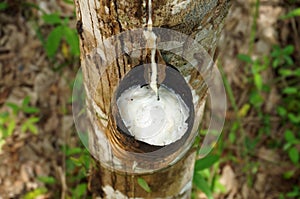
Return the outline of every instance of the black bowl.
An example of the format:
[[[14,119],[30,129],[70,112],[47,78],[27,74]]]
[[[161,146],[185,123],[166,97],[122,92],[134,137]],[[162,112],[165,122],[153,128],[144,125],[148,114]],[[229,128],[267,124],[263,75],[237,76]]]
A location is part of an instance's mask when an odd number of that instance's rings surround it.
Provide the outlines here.
[[[179,94],[182,99],[189,109],[189,116],[187,120],[188,128],[183,136],[178,140],[174,142],[167,145],[163,146],[152,145],[142,141],[136,139],[132,136],[127,128],[124,123],[117,108],[115,108],[114,115],[114,119],[117,126],[117,130],[121,133],[123,137],[125,136],[127,140],[132,140],[127,144],[136,143],[133,147],[133,152],[146,153],[154,152],[158,152],[160,156],[168,155],[178,150],[185,142],[189,136],[193,127],[194,121],[194,110],[193,99],[190,87],[185,80],[178,70],[174,67],[170,65],[166,65],[165,70],[166,75],[165,78],[161,83],[163,85],[173,90],[177,94]],[[137,85],[144,86],[148,84],[147,78],[145,79],[147,68],[150,64],[145,65],[140,65],[133,68],[128,72],[120,82],[115,94],[114,100],[112,104],[116,107],[116,102],[117,100],[125,90]]]

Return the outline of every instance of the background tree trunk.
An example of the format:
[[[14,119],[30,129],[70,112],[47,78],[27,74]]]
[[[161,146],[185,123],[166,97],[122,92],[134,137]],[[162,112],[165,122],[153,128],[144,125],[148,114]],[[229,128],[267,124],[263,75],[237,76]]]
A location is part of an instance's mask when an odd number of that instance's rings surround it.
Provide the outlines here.
[[[104,53],[97,57],[90,57],[95,48],[102,49],[105,53],[106,43],[104,46],[104,40],[123,31],[145,27],[148,19],[148,1],[136,0],[75,0],[77,19],[77,28],[80,35],[81,63],[87,96],[87,102],[92,127],[89,131],[89,149],[95,157],[107,143],[101,144],[103,136],[99,138],[97,128],[107,129],[104,136],[109,137],[116,129],[110,118],[112,93],[114,93],[119,82],[129,70],[140,63],[145,58],[146,53],[142,52],[140,58],[131,58],[124,56],[119,58],[104,71],[99,68],[98,62],[103,62],[109,54]],[[193,147],[178,162],[173,165],[150,174],[130,174],[126,172],[118,172],[112,167],[100,160],[90,176],[90,188],[96,197],[105,198],[190,198],[191,181],[196,153]],[[229,5],[229,0],[154,0],[152,3],[153,26],[172,29],[190,36],[197,41],[208,51],[211,56],[215,55],[217,41],[223,26],[223,22],[228,10]],[[151,188],[151,192],[145,191],[136,180],[140,178],[144,179]],[[165,61],[171,63],[177,61],[171,58]],[[112,157],[116,154],[109,154],[107,155]],[[191,78],[190,83],[195,79]]]

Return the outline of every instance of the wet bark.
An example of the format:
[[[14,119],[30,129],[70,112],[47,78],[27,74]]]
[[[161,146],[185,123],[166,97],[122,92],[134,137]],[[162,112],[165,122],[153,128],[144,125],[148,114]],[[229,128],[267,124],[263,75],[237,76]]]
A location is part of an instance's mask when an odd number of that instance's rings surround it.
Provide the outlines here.
[[[87,103],[90,113],[90,118],[93,128],[89,134],[89,148],[93,155],[102,150],[101,139],[97,134],[96,128],[105,129],[104,136],[111,144],[129,150],[135,150],[134,146],[139,144],[134,139],[129,141],[121,137],[112,118],[111,102],[120,80],[136,65],[147,62],[147,51],[141,49],[139,56],[131,57],[125,54],[118,58],[106,68],[102,70],[101,65],[106,62],[110,54],[104,41],[112,36],[125,31],[146,26],[148,19],[148,1],[136,0],[75,0],[77,19],[77,27],[80,38],[81,63],[87,96]],[[166,168],[148,174],[120,172],[104,163],[100,159],[97,163],[97,167],[93,169],[90,178],[90,188],[95,197],[102,198],[189,198],[194,162],[196,156],[195,149],[191,147],[181,159],[171,166],[167,166],[168,160],[158,162]],[[214,57],[217,43],[229,5],[229,0],[152,0],[152,6],[153,26],[166,28],[178,31],[187,35],[201,44],[210,55]],[[194,72],[181,70],[181,72],[191,74],[190,85],[198,92],[206,92],[199,83],[194,84],[195,80],[200,78]],[[122,160],[122,154],[118,154],[113,146],[112,153],[108,156],[115,156],[127,166],[131,168],[133,163],[130,159]],[[167,56],[162,53],[163,60],[171,65],[180,65],[180,61],[176,60],[176,56]],[[151,189],[151,193],[146,191],[137,183],[138,177],[144,179]],[[115,52],[124,45],[121,41],[114,41]],[[95,49],[101,49],[96,56]],[[203,94],[203,100],[202,106],[205,100],[205,94]],[[171,154],[175,156],[179,154]]]

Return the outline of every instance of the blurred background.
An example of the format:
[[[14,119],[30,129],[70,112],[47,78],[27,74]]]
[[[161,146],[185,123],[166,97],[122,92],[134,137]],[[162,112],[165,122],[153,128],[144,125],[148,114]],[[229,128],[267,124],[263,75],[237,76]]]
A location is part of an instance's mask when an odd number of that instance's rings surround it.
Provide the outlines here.
[[[222,73],[228,99],[228,108],[225,127],[214,151],[206,158],[196,161],[193,194],[194,198],[280,199],[289,198],[300,198],[300,62],[300,0],[234,0],[224,26],[224,30],[220,39],[218,50],[219,57],[216,62]],[[72,109],[72,88],[74,79],[79,66],[79,49],[73,0],[0,0],[0,199],[13,198],[38,199],[49,198],[90,198],[87,180],[91,159],[78,138],[73,124]]]

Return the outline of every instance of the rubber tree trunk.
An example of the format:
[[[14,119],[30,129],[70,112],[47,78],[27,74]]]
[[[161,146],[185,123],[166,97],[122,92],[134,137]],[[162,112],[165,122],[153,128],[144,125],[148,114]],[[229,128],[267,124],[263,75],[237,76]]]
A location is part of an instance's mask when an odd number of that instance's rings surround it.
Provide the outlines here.
[[[175,164],[164,164],[160,170],[145,173],[141,172],[136,173],[123,171],[114,168],[114,164],[107,164],[107,159],[117,157],[123,164],[133,168],[135,163],[130,159],[122,160],[122,154],[115,154],[114,145],[121,145],[129,150],[135,150],[136,140],[129,141],[117,132],[116,124],[111,119],[111,103],[113,94],[117,88],[119,81],[135,66],[147,59],[147,52],[142,50],[139,57],[131,58],[126,55],[119,57],[103,71],[101,65],[109,56],[113,45],[107,45],[106,39],[125,31],[145,27],[148,20],[148,0],[75,0],[77,19],[77,27],[80,37],[81,62],[87,99],[86,103],[89,110],[90,120],[92,128],[88,129],[89,149],[97,161],[97,165],[93,168],[89,180],[89,187],[94,196],[100,198],[190,198],[191,183],[196,155],[196,149],[191,146]],[[202,45],[213,58],[214,56],[218,38],[223,26],[223,22],[228,10],[230,0],[152,0],[152,15],[153,27],[162,27],[174,30],[188,35]],[[112,145],[111,153],[104,155],[99,152],[105,150],[105,145]],[[99,136],[97,129],[105,129],[104,135]],[[176,57],[163,61],[176,63]],[[192,86],[196,77],[192,76],[189,80]],[[146,182],[150,190],[142,186]],[[95,56],[95,49],[98,49],[98,56]],[[114,41],[122,46],[122,42]],[[103,144],[104,140],[111,140]],[[106,46],[111,46],[109,51]]]

